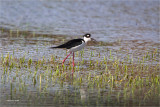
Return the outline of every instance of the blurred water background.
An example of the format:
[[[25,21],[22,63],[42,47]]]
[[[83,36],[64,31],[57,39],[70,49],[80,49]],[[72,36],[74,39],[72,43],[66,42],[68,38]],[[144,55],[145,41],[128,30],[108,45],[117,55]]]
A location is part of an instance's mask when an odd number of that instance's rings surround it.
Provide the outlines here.
[[[102,62],[106,56],[107,61],[117,60],[128,64],[124,59],[132,58],[133,63],[140,59],[143,59],[144,54],[147,53],[157,52],[156,56],[159,58],[159,25],[160,27],[159,18],[160,13],[159,8],[160,4],[159,0],[0,0],[0,57],[2,58],[11,55],[15,56],[15,60],[22,60],[24,57],[24,65],[27,65],[31,58],[34,64],[35,63],[41,60],[46,62],[43,66],[36,71],[33,65],[29,68],[24,67],[20,68],[18,64],[13,70],[6,72],[3,61],[0,66],[0,106],[15,106],[27,105],[53,106],[59,104],[60,106],[73,105],[83,106],[81,105],[91,106],[100,105],[104,106],[109,105],[116,106],[116,104],[123,105],[130,105],[135,106],[148,104],[153,105],[158,105],[158,98],[149,96],[148,101],[141,102],[137,97],[142,98],[144,93],[140,93],[141,97],[134,94],[135,98],[124,100],[123,91],[123,80],[121,84],[117,83],[119,87],[113,88],[109,86],[108,81],[103,89],[98,87],[91,89],[87,87],[87,78],[82,86],[77,85],[73,79],[64,81],[60,77],[54,78],[51,72],[55,73],[56,69],[53,64],[49,65],[51,57],[54,55],[57,66],[66,55],[66,52],[62,50],[50,50],[48,47],[58,45],[70,39],[81,37],[84,33],[91,33],[93,37],[100,42],[98,45],[92,45],[85,47],[84,51],[83,58],[80,58],[80,54],[76,54],[75,61],[76,64],[84,60],[86,64],[80,64],[80,71],[75,72],[76,78],[88,76],[89,74],[97,76],[102,72],[103,73],[105,68],[98,68],[94,69],[88,67],[89,61]],[[158,58],[153,61],[148,60],[143,64],[148,66],[148,68],[156,68],[159,62]],[[148,95],[158,88],[153,86],[153,90],[145,91]],[[123,102],[116,103],[117,96]],[[41,79],[39,79],[42,74],[42,84],[38,83]],[[149,74],[145,74],[140,77],[145,78]],[[109,67],[113,65],[109,63],[107,65],[103,65]],[[152,71],[157,75],[160,71]],[[68,69],[66,73],[71,72]],[[155,99],[153,101],[149,100],[153,98]],[[108,70],[105,74],[109,74]],[[135,92],[139,92],[136,88]],[[93,57],[90,53],[93,52]],[[110,69],[109,70],[114,72],[114,70]],[[151,59],[154,55],[152,53]],[[123,71],[121,75],[123,78]],[[35,80],[35,74],[37,78]]]
[[[138,39],[150,40],[158,43],[159,29],[159,1],[153,0],[108,0],[80,0],[76,1],[72,0],[0,0],[0,27],[4,27],[10,29],[17,29],[27,31],[33,31],[39,33],[49,34],[53,34],[72,35],[70,36],[78,35],[82,35],[87,32],[91,33],[101,41],[109,41],[114,40],[113,38],[121,37],[129,40]]]

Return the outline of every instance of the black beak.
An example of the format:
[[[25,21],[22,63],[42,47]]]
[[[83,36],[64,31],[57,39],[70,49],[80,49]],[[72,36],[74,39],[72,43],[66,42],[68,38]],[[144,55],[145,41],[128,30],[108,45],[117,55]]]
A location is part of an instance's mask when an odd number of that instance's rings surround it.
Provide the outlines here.
[[[91,38],[91,41],[98,42],[93,38]]]

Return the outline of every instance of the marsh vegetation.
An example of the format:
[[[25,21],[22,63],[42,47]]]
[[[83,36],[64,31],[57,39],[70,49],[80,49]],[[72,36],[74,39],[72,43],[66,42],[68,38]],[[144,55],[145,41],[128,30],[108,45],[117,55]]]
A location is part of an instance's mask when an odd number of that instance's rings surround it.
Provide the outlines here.
[[[159,99],[160,87],[159,83],[160,81],[159,70],[160,67],[159,62],[159,44],[155,44],[149,45],[150,42],[144,44],[139,41],[123,41],[118,38],[117,42],[111,43],[100,42],[94,46],[91,42],[89,46],[82,51],[75,53],[75,65],[74,72],[72,75],[72,57],[70,57],[62,67],[61,63],[63,58],[67,55],[67,51],[63,50],[50,50],[49,47],[53,45],[59,43],[59,39],[66,38],[65,36],[43,35],[33,33],[29,32],[13,31],[1,28],[1,42],[4,42],[0,58],[0,68],[1,82],[0,86],[1,90],[1,103],[5,105],[11,104],[22,105],[20,104],[29,105],[54,105],[58,104],[62,106],[71,105],[81,105],[91,106],[95,105],[100,106],[113,105],[133,106],[150,105],[159,105]],[[20,45],[24,45],[24,40],[26,44],[23,48],[17,47]],[[127,42],[134,43],[130,48]],[[17,42],[19,45],[16,47]],[[54,40],[50,39],[54,37]],[[17,40],[18,37],[21,40]],[[118,48],[112,48],[114,47],[120,47]],[[140,46],[144,45],[143,48]]]

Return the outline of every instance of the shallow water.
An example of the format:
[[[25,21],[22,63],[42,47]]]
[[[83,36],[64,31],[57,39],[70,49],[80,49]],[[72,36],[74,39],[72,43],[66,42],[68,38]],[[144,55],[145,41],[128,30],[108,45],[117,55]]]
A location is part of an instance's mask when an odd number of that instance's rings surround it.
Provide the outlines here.
[[[156,57],[153,61],[147,60],[144,63],[144,67],[148,65],[146,72],[149,72],[148,69],[156,68],[159,63],[159,19],[158,12],[159,1],[97,1],[72,1],[66,2],[68,1],[34,0],[23,1],[13,0],[8,0],[6,1],[1,1],[0,8],[0,52],[1,60],[8,54],[18,60],[21,58],[25,57],[24,63],[21,65],[17,65],[11,70],[5,71],[2,61],[0,67],[1,84],[0,85],[1,90],[0,95],[0,105],[5,106],[19,105],[32,106],[36,105],[47,106],[69,106],[67,105],[76,106],[123,106],[133,106],[146,105],[151,106],[153,105],[158,106],[159,97],[150,95],[148,99],[144,101],[140,101],[144,95],[143,94],[139,94],[138,89],[136,94],[142,96],[125,99],[123,85],[118,82],[113,89],[109,84],[110,80],[105,83],[105,86],[96,86],[92,87],[92,83],[88,80],[86,78],[91,75],[91,80],[105,71],[105,64],[100,65],[96,68],[93,67],[97,60],[100,64],[106,56],[108,64],[108,70],[114,72],[114,68],[112,65],[113,60],[119,60],[121,66],[121,63],[125,63],[130,66],[131,60],[134,66],[138,66],[137,62],[143,59],[145,55],[149,52],[149,56],[157,50]],[[63,73],[62,75],[68,75],[64,77],[57,75],[57,78],[54,74],[54,70],[56,73],[56,66],[60,65],[63,59],[67,54],[65,50],[50,50],[49,47],[57,45],[74,38],[78,38],[85,33],[91,33],[93,37],[97,39],[98,43],[90,43],[84,50],[83,57],[81,57],[81,52],[76,53],[75,61],[77,68],[79,63],[79,70],[75,70],[73,78],[70,74],[71,70],[66,70],[67,74]],[[36,68],[36,64],[40,60],[45,60],[41,67]],[[154,73],[151,75],[159,75],[159,69],[150,71]],[[29,69],[27,65],[30,59],[32,59],[33,63]],[[142,78],[147,78],[148,73],[142,73]],[[71,58],[65,64],[66,66],[70,66]],[[51,63],[53,55],[55,58],[55,63]],[[83,77],[82,84],[79,83],[79,78]],[[153,88],[158,95],[157,88]],[[129,56],[129,60],[125,60],[128,58]],[[142,90],[146,90],[143,87]]]
[[[77,35],[79,36],[85,33],[90,33],[99,40],[107,42],[112,41],[118,37],[120,38],[132,40],[137,39],[150,40],[158,43],[159,19],[159,2],[155,0],[156,1],[142,1],[135,0],[133,1],[102,1],[95,0],[81,1],[76,2],[71,0],[69,1],[58,1],[44,0],[46,1],[40,0],[27,0],[23,1],[13,0],[2,0],[0,6],[0,26],[5,27],[12,29],[16,29],[28,31],[34,31],[39,33],[56,34],[70,35],[72,36]]]

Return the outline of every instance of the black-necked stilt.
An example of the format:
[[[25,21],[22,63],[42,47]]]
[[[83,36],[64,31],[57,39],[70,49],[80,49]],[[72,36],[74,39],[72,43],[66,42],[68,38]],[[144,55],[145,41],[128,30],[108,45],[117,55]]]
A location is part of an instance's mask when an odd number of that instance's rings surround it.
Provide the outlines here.
[[[74,68],[74,52],[78,51],[84,48],[86,45],[88,41],[93,41],[91,40],[95,41],[95,39],[91,38],[91,34],[85,34],[83,37],[83,39],[79,38],[80,39],[73,39],[61,45],[54,47],[50,47],[53,48],[64,48],[68,49],[69,53],[70,52],[68,56],[63,60],[62,64],[63,66],[63,64],[70,54],[73,53],[73,64],[72,62]]]

